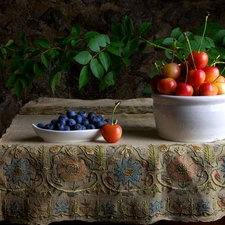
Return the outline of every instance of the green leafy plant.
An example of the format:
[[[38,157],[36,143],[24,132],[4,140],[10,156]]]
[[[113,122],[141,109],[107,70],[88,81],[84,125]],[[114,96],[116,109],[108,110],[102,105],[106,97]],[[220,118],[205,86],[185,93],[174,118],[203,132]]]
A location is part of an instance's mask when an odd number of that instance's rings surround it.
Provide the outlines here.
[[[148,45],[152,47],[157,48],[165,52],[165,58],[161,60],[157,60],[154,64],[156,69],[150,72],[150,78],[154,77],[155,75],[160,73],[161,68],[166,64],[172,62],[181,63],[187,60],[188,56],[190,53],[190,48],[194,51],[202,51],[207,53],[209,58],[208,66],[209,65],[217,66],[220,70],[221,75],[225,77],[225,30],[223,26],[217,23],[211,22],[208,23],[208,14],[206,14],[206,20],[205,24],[196,29],[192,31],[183,31],[178,27],[172,30],[171,34],[167,37],[157,39],[152,42],[147,41]],[[146,93],[151,93],[152,91],[149,84],[147,85],[144,91]]]
[[[10,76],[6,84],[7,87],[13,87],[18,98],[21,98],[24,90],[30,88],[37,77],[47,78],[49,86],[53,95],[55,94],[56,86],[60,84],[63,74],[71,69],[72,64],[76,64],[80,69],[78,89],[86,86],[93,76],[99,80],[99,89],[103,90],[107,87],[115,84],[116,78],[120,72],[123,65],[130,66],[131,62],[130,57],[136,50],[143,51],[148,44],[142,37],[151,29],[151,23],[143,23],[136,31],[131,17],[125,16],[123,23],[117,23],[112,25],[111,32],[111,36],[105,34],[101,34],[95,31],[89,31],[83,34],[81,27],[77,25],[72,28],[70,35],[63,37],[55,37],[53,44],[45,37],[38,38],[33,44],[28,43],[26,34],[21,34],[19,38],[19,44],[13,40],[9,40],[6,44],[0,45],[0,67],[6,68]]]

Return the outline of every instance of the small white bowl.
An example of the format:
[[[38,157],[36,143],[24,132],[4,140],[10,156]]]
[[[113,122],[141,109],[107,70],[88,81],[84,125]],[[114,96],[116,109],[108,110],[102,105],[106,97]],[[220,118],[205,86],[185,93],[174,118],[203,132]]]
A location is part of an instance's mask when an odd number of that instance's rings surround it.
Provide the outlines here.
[[[57,143],[62,143],[81,142],[91,141],[95,140],[102,139],[102,137],[100,129],[80,130],[66,131],[62,131],[52,130],[42,129],[33,124],[32,125],[32,126],[36,134],[40,137],[46,142]]]
[[[161,138],[173,141],[184,142],[212,142],[220,140],[225,139],[225,95],[209,96],[176,96],[168,95],[152,94],[153,102],[153,111],[157,130],[158,134]]]

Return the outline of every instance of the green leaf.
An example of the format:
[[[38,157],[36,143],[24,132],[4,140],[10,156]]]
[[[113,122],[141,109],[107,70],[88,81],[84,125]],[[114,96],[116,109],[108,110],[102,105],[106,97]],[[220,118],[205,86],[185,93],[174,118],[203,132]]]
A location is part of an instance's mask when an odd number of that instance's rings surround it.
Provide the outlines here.
[[[13,56],[10,60],[11,62],[18,63],[21,61],[22,61],[22,57],[20,55],[17,55]]]
[[[23,88],[23,86],[21,82],[19,81],[21,80],[19,80],[15,83],[14,88],[17,98],[20,98],[22,94]]]
[[[27,43],[26,34],[25,33],[21,33],[19,39],[22,44],[26,45]]]
[[[111,31],[112,29],[112,33],[120,39],[123,37],[124,37],[125,33],[125,30],[122,24],[116,23],[114,24],[112,24]]]
[[[12,75],[8,78],[8,79],[6,83],[6,87],[14,86],[16,83],[19,77],[18,74],[14,74]]]
[[[121,48],[124,46],[123,42],[119,40],[120,41],[117,41],[111,42],[111,46],[118,48],[122,47]]]
[[[170,37],[166,38],[165,38],[162,44],[165,45],[170,46],[174,44],[174,38]]]
[[[8,69],[7,72],[10,73],[14,73],[17,69],[18,71],[19,65],[16,63],[12,64]]]
[[[143,93],[148,94],[152,94],[152,89],[150,85],[151,84],[147,84],[143,91]]]
[[[225,29],[223,27],[223,26],[217,23],[209,22],[208,24],[207,22],[207,27],[205,35],[208,36],[212,36],[221,30]],[[203,29],[204,31],[205,24],[203,24],[203,25],[193,31],[196,32],[198,34],[202,35],[203,33]]]
[[[32,74],[33,72],[34,61],[32,60],[28,60],[24,61],[24,63],[22,67],[21,65],[19,69],[22,74]]]
[[[31,59],[39,55],[41,52],[39,49],[33,49],[29,56],[29,59]]]
[[[72,39],[71,44],[74,48],[77,44],[78,45],[81,41],[82,43],[82,39],[78,39],[80,40],[73,40]]]
[[[128,16],[125,16],[124,22],[124,26],[126,31],[131,34],[134,32],[134,28],[132,19]]]
[[[85,65],[89,63],[92,58],[92,55],[87,51],[83,51],[79,53],[74,57],[74,60],[81,64],[81,65]]]
[[[225,35],[225,30],[221,30],[217,32],[213,37],[214,42],[217,44],[222,43]]]
[[[91,31],[87,32],[84,36],[84,39],[88,39],[92,38],[100,33],[97,32],[95,31]]]
[[[36,40],[35,45],[40,46],[43,48],[47,49],[50,48],[50,43],[48,39],[44,38],[40,38]]]
[[[56,58],[60,55],[59,51],[58,51],[55,49],[51,49],[50,52],[49,52],[51,57],[55,59]]]
[[[8,47],[14,43],[14,41],[12,39],[10,40],[6,43],[5,47]]]
[[[119,49],[112,46],[109,46],[107,49],[107,51],[117,56],[121,56],[121,53]]]
[[[75,25],[73,28],[72,26],[71,33],[73,36],[74,37],[76,37],[80,35],[81,31],[81,27],[79,25]]]
[[[79,78],[79,90],[88,83],[91,77],[91,74],[87,66],[84,66],[81,70]]]
[[[138,47],[138,51],[143,52],[146,48],[148,45],[148,43],[146,42],[141,42]]]
[[[107,43],[106,41],[106,37],[105,36],[107,35],[99,34],[101,35],[96,35],[95,37],[97,44],[101,47],[106,47]]]
[[[181,36],[179,35],[182,35],[182,32],[179,27],[174,29],[173,29],[171,33],[171,37],[175,39],[177,39]]]
[[[19,78],[19,80],[23,86],[28,87],[29,85],[29,80],[26,76],[21,74]]]
[[[110,71],[110,72],[106,74],[104,78],[104,82],[109,86],[114,85],[115,84],[115,80],[114,76],[113,71]]]
[[[55,94],[55,90],[57,84],[58,86],[60,83],[61,77],[62,75],[60,71],[57,71],[61,69],[58,68],[54,68],[56,69],[51,72],[50,83],[50,87],[53,94]]]
[[[151,23],[147,22],[148,23],[144,23],[139,27],[138,31],[138,35],[141,36],[147,33],[151,28]]]
[[[41,63],[39,62],[35,62],[34,65],[33,69],[35,74],[39,75],[40,76],[44,76],[45,75],[45,71]]]
[[[100,64],[96,58],[93,58],[90,63],[90,68],[95,77],[98,77],[96,78],[101,79],[104,74],[104,69],[102,65]]]
[[[95,52],[99,52],[100,50],[99,44],[98,43],[96,37],[92,37],[94,38],[91,38],[88,44],[88,46],[91,50]]]
[[[122,60],[126,66],[130,66],[131,65],[131,61],[127,58],[122,58]]]
[[[103,66],[105,70],[106,71],[107,71],[110,65],[110,58],[108,54],[104,52],[100,52],[99,54],[99,58],[101,63]]]
[[[50,60],[47,54],[45,53],[41,53],[41,60],[45,67],[48,68],[50,67]]]

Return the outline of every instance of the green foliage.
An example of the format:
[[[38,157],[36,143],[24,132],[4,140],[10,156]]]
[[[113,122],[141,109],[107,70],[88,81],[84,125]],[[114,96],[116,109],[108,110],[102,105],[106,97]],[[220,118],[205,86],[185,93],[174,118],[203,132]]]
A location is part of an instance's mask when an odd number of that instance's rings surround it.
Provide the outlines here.
[[[33,44],[29,44],[25,33],[21,34],[19,38],[19,44],[13,40],[9,40],[6,44],[0,45],[0,66],[5,68],[7,60],[9,59],[7,71],[10,75],[6,85],[8,87],[13,87],[18,98],[22,96],[24,90],[30,88],[37,77],[48,79],[49,86],[54,96],[57,84],[59,85],[64,72],[68,72],[71,68],[71,64],[76,64],[80,71],[78,88],[80,89],[89,83],[91,79],[96,78],[99,82],[99,89],[103,90],[109,86],[114,85],[123,65],[130,66],[131,64],[130,56],[137,50],[142,52],[147,46],[147,41],[142,38],[151,28],[151,23],[145,23],[135,30],[132,18],[125,16],[123,23],[113,24],[111,30],[112,36],[109,37],[107,34],[101,34],[95,31],[89,31],[83,34],[80,26],[76,25],[72,27],[70,35],[66,37],[55,37],[53,44],[46,38],[42,37],[38,38]]]

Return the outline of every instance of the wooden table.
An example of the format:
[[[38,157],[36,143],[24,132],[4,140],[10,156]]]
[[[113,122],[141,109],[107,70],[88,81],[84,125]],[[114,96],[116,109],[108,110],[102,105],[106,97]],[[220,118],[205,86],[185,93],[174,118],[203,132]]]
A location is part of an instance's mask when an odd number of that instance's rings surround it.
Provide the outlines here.
[[[17,223],[30,224],[47,224],[58,221],[69,220],[122,222],[140,224],[150,224],[160,220],[169,220],[189,222],[202,221],[215,221],[225,216],[225,142],[221,141],[213,143],[178,143],[160,139],[157,135],[152,110],[152,99],[143,98],[139,99],[122,100],[122,104],[117,109],[116,116],[123,129],[123,135],[119,142],[110,145],[103,140],[85,142],[63,143],[50,143],[44,142],[36,135],[31,126],[32,123],[47,122],[70,109],[90,111],[94,111],[102,115],[106,118],[110,117],[114,105],[117,100],[106,99],[98,100],[80,100],[45,98],[41,98],[25,105],[14,119],[12,123],[0,141],[0,208],[0,220],[6,220]]]

